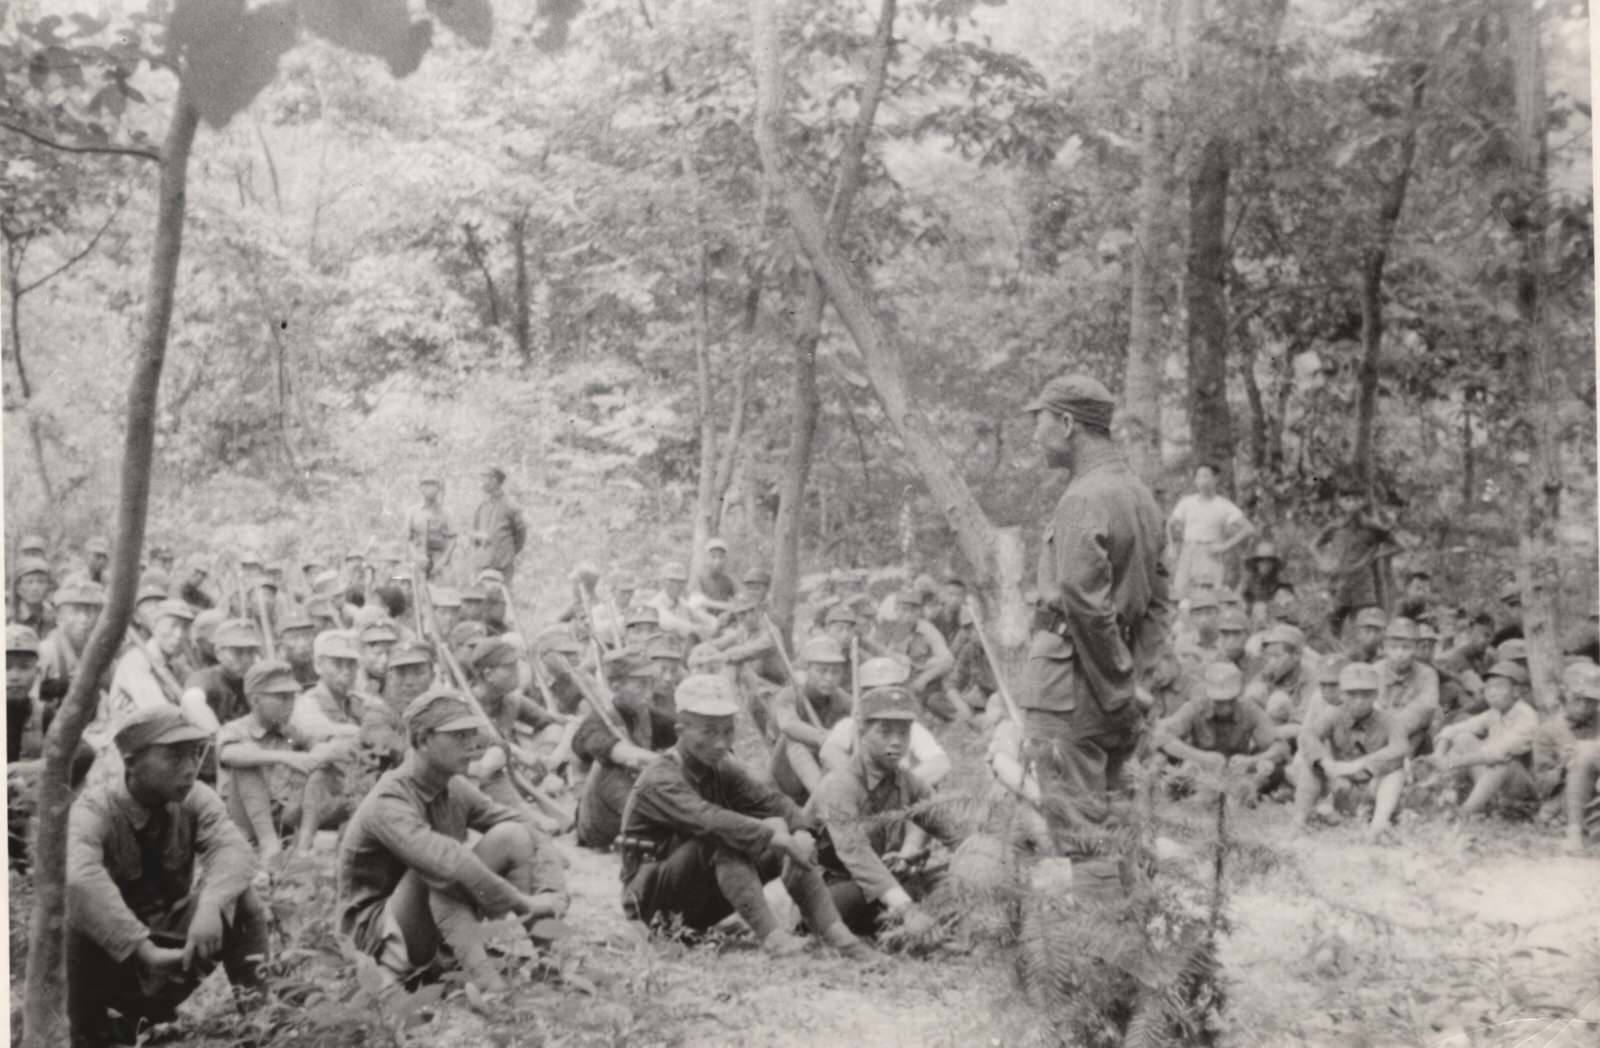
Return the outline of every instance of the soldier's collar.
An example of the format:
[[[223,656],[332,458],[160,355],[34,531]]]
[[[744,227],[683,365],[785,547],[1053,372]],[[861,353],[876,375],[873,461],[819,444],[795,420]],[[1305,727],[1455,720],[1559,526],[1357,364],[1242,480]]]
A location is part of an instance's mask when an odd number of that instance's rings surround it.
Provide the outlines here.
[[[113,779],[108,790],[108,797],[119,812],[131,825],[136,832],[141,831],[149,824],[155,813],[152,809],[146,807],[133,796],[127,786],[125,775]]]
[[[1079,453],[1073,465],[1073,479],[1077,479],[1093,470],[1107,466],[1122,463],[1124,459],[1119,449],[1114,443],[1107,441],[1091,441],[1079,447]]]
[[[867,756],[858,733],[854,754],[853,754],[857,770],[869,792],[873,791],[887,779],[894,777],[898,768],[887,771],[880,770]]]

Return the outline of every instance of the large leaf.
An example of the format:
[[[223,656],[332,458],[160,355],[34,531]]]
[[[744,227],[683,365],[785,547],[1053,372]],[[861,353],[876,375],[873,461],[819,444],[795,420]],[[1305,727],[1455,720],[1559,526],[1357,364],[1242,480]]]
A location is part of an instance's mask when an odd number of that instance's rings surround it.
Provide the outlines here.
[[[294,9],[289,0],[280,0],[241,14],[234,11],[243,7],[228,0],[190,0],[175,12],[172,38],[184,60],[184,74],[200,114],[208,125],[219,129],[244,108],[275,78],[279,59],[295,42],[298,27]]]

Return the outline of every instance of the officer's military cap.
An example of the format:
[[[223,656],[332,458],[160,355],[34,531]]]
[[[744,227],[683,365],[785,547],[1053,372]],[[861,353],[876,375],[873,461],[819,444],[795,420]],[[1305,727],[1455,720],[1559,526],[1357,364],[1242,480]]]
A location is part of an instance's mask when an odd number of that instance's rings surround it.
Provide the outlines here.
[[[92,554],[105,554],[109,555],[110,549],[108,542],[103,538],[99,537],[95,537],[88,540],[85,548],[87,553]]]
[[[1525,639],[1519,638],[1511,638],[1501,643],[1495,650],[1495,658],[1497,662],[1513,662],[1527,664],[1528,656]]]
[[[1507,661],[1496,661],[1485,674],[1485,678],[1501,677],[1523,685],[1528,684],[1530,679],[1527,669],[1519,663]]]
[[[690,674],[676,686],[674,693],[674,703],[677,713],[711,717],[730,717],[739,713],[739,704],[731,682],[719,674]]]
[[[1349,663],[1341,669],[1339,677],[1339,687],[1341,692],[1375,692],[1380,690],[1380,676],[1377,667],[1367,663]]]
[[[902,684],[910,679],[910,672],[907,664],[896,658],[885,656],[868,659],[862,663],[859,670],[859,683],[862,689]]]
[[[645,625],[659,625],[660,617],[658,609],[650,605],[634,605],[626,614],[624,626]]]
[[[104,592],[99,585],[90,581],[79,581],[63,585],[54,596],[54,601],[57,606],[78,605],[97,607],[103,606],[105,602]]]
[[[1208,609],[1215,609],[1220,607],[1216,593],[1211,589],[1202,587],[1194,591],[1189,598],[1190,612]]]
[[[1562,682],[1567,691],[1577,696],[1591,700],[1600,700],[1600,666],[1588,661],[1574,663],[1565,668],[1562,675]]]
[[[457,589],[448,586],[429,586],[429,597],[432,604],[435,608],[459,608],[463,601],[460,593]]]
[[[424,642],[412,641],[398,644],[390,651],[387,665],[389,669],[407,665],[431,665],[434,661],[435,653],[432,646]]]
[[[1025,406],[1024,410],[1031,413],[1046,410],[1105,428],[1109,428],[1115,405],[1115,399],[1103,384],[1090,376],[1079,374],[1066,374],[1050,379],[1036,397]]]
[[[48,551],[46,541],[41,535],[31,534],[22,538],[18,547],[19,553],[25,553],[36,551],[42,555]]]
[[[770,571],[759,567],[748,570],[741,580],[742,584],[748,586],[769,586],[773,583]]]
[[[1299,628],[1287,623],[1275,623],[1262,633],[1262,645],[1281,644],[1296,652],[1303,649],[1305,641],[1304,634]]]
[[[690,576],[687,567],[680,562],[674,561],[668,561],[660,568],[660,577],[665,581],[687,581]]]
[[[1381,608],[1374,607],[1366,607],[1359,612],[1356,619],[1356,626],[1361,627],[1374,627],[1382,630],[1387,626],[1388,618]]]
[[[802,660],[808,663],[829,664],[844,664],[847,660],[844,651],[835,639],[830,636],[822,635],[810,639],[803,646],[800,653]]]
[[[915,721],[918,716],[918,702],[908,689],[897,685],[870,688],[861,695],[858,716],[862,722],[877,720],[894,720]]]
[[[1390,639],[1414,641],[1418,639],[1418,629],[1416,623],[1410,619],[1402,616],[1396,616],[1387,623],[1385,630],[1385,638]]]
[[[6,628],[7,653],[31,653],[37,655],[39,650],[40,642],[36,632],[30,627],[20,624],[8,624]]]
[[[728,545],[721,537],[714,537],[709,539],[706,545],[707,552],[718,550],[728,552]]]
[[[1243,633],[1249,630],[1249,620],[1247,615],[1238,608],[1231,607],[1224,610],[1219,617],[1217,627],[1220,632],[1236,632]]]
[[[236,618],[223,621],[218,625],[212,636],[213,645],[218,648],[259,648],[263,646],[256,624],[247,619]]]
[[[43,574],[47,576],[51,574],[51,568],[48,562],[42,558],[27,556],[19,559],[15,577],[20,578],[30,574]]]
[[[349,659],[357,659],[359,655],[356,633],[350,629],[325,630],[317,635],[313,643],[313,657],[325,657]]]
[[[488,725],[458,691],[444,687],[434,687],[410,702],[401,717],[410,732],[451,732],[472,729],[484,730]]]
[[[625,648],[608,655],[603,662],[608,679],[619,680],[629,678],[654,678],[656,670],[649,657],[641,651]]]
[[[209,739],[210,733],[188,721],[178,707],[168,703],[134,710],[120,724],[114,736],[114,743],[125,758],[130,758],[153,746],[177,744]]]
[[[1208,698],[1214,701],[1230,701],[1238,698],[1243,688],[1243,676],[1237,666],[1230,662],[1221,661],[1208,664],[1203,672],[1205,692]]]
[[[247,695],[262,693],[297,694],[301,690],[289,664],[285,661],[272,659],[258,661],[246,672],[244,680],[244,690]]]

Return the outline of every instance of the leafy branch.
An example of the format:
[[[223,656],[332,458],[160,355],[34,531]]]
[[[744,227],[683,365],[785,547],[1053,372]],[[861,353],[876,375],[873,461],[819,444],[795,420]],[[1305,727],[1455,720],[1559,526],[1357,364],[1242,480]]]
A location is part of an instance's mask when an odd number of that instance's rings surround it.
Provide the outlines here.
[[[151,162],[160,163],[160,155],[155,150],[135,147],[77,144],[60,142],[26,128],[7,121],[0,121],[0,127],[45,147],[66,153],[133,157]]]

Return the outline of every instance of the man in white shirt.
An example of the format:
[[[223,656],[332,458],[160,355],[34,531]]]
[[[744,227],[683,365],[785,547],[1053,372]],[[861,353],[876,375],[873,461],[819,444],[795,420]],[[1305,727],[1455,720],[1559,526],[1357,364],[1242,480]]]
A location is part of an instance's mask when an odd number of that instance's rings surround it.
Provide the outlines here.
[[[1238,506],[1217,492],[1217,470],[1209,464],[1202,463],[1194,470],[1195,491],[1180,498],[1167,521],[1170,545],[1177,552],[1173,592],[1178,599],[1188,597],[1191,587],[1206,585],[1219,588],[1227,584],[1229,554],[1256,534],[1256,529]]]

